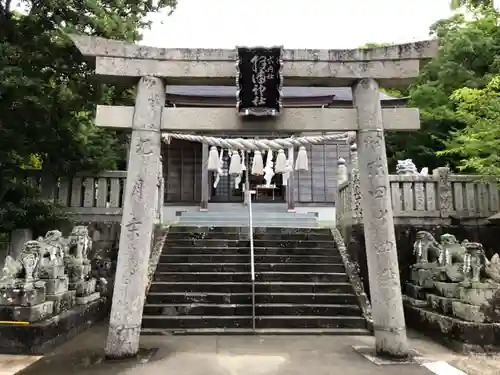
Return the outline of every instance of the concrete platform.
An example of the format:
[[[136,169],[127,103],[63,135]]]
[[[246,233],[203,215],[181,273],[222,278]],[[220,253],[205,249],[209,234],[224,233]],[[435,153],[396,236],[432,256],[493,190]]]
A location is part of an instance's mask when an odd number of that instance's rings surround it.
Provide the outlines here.
[[[10,356],[0,357],[0,375],[12,375],[21,369],[19,363],[24,361],[29,366],[17,374],[24,375],[91,375],[162,375],[166,374],[187,375],[286,375],[304,374],[325,375],[340,373],[344,375],[450,375],[463,375],[464,373],[451,367],[446,362],[468,367],[467,375],[494,375],[499,363],[490,357],[466,357],[453,354],[443,347],[417,336],[411,340],[412,347],[425,357],[417,359],[419,363],[405,364],[378,365],[371,362],[353,350],[353,346],[365,346],[373,344],[373,337],[291,336],[147,336],[142,338],[142,347],[159,349],[148,361],[106,362],[103,357],[102,349],[104,345],[107,327],[102,325],[91,329],[42,358],[30,357]],[[30,361],[37,360],[34,364],[29,365]]]

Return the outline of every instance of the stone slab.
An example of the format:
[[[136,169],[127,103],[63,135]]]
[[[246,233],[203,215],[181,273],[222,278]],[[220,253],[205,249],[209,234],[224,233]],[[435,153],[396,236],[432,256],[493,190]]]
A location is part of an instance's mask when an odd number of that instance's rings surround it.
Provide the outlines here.
[[[4,288],[0,288],[0,305],[19,306],[30,306],[37,305],[45,301],[45,286],[39,286],[41,287],[25,288],[12,288],[8,287]]]
[[[430,307],[438,312],[439,312],[446,315],[450,315],[452,312],[452,302],[457,300],[453,298],[444,297],[433,294],[428,294],[427,299],[429,303],[429,307]]]
[[[79,305],[84,305],[94,301],[100,298],[100,294],[99,292],[95,292],[89,295],[81,296],[76,297],[76,304]]]
[[[96,322],[105,318],[109,312],[109,304],[106,298],[101,298],[89,304],[77,306],[70,310],[46,320],[27,325],[20,325],[0,324],[0,354],[45,354],[51,351],[57,346],[67,341],[92,325]]]
[[[93,278],[89,280],[83,280],[69,284],[69,290],[74,290],[76,291],[76,295],[77,297],[86,296],[91,294],[95,292],[96,286],[97,279]]]
[[[249,126],[253,132],[260,131],[285,131],[293,132],[316,131],[353,131],[358,129],[355,109],[351,108],[288,108],[279,117],[270,119],[260,118],[258,122],[253,121],[249,124],[248,119],[238,115],[233,108],[175,108],[165,107],[163,110],[161,128],[170,131],[179,131],[184,130],[193,132],[200,131],[249,131]],[[385,129],[391,131],[412,131],[420,129],[420,123],[419,110],[415,108],[383,108],[382,113]],[[98,126],[116,128],[131,129],[134,111],[134,107],[97,105],[96,123]]]
[[[73,41],[82,53],[94,62],[97,74],[107,78],[114,78],[123,82],[127,77],[129,82],[142,76],[154,76],[167,78],[169,84],[205,84],[234,85],[236,72],[234,65],[237,58],[237,50],[209,49],[165,49],[141,46],[105,39],[85,36],[71,35]],[[438,41],[425,41],[392,46],[367,49],[339,50],[283,50],[283,76],[287,85],[349,86],[355,80],[362,78],[375,78],[384,86],[395,87],[408,84],[410,79],[419,76],[420,60],[428,60],[438,53]]]
[[[435,281],[434,283],[434,287],[438,292],[441,296],[449,298],[456,298],[459,296],[458,291],[459,283],[447,282],[443,282]]]
[[[52,315],[53,311],[53,302],[49,301],[44,302],[36,305],[28,306],[0,306],[0,320],[4,321],[27,322],[35,322],[43,320],[48,318]]]
[[[442,344],[455,351],[462,353],[500,353],[500,323],[480,323],[468,322],[452,317],[443,315],[426,309],[413,306],[407,303],[404,304],[406,322],[409,327],[416,329],[423,334],[434,339]]]
[[[69,283],[68,277],[65,276],[60,278],[55,278],[45,279],[46,295],[56,295],[64,293],[68,291]]]
[[[54,303],[54,308],[53,313],[56,315],[68,310],[74,307],[76,303],[76,291],[67,291],[67,292],[55,295],[48,295],[46,298]]]
[[[406,282],[404,290],[405,290],[405,294],[414,299],[421,300],[425,301],[427,297],[426,298],[427,292],[428,290],[422,287],[409,282]]]
[[[40,278],[45,280],[46,279],[54,279],[62,277],[65,277],[65,270],[64,265],[59,265],[61,266],[56,266],[48,267],[40,271]]]
[[[354,351],[355,351],[371,362],[377,365],[395,365],[414,364],[416,363],[415,358],[421,356],[416,350],[410,350],[407,358],[401,359],[394,359],[382,357],[376,355],[375,347],[365,346],[353,346]]]

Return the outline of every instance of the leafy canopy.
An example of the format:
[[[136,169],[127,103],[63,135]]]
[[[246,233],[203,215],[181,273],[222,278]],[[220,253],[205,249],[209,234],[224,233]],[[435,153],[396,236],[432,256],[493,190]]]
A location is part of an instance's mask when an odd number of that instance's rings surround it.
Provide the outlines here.
[[[27,168],[38,167],[46,174],[70,174],[84,170],[96,172],[105,169],[116,169],[125,155],[123,135],[97,128],[93,122],[96,105],[110,103],[127,104],[134,94],[128,89],[100,85],[89,67],[67,37],[65,33],[74,32],[133,42],[141,38],[141,29],[149,26],[146,16],[150,12],[165,10],[167,14],[175,8],[177,0],[41,0],[21,1],[20,5],[11,0],[0,0],[0,229],[12,226],[15,221],[23,222],[30,208],[20,200],[20,195],[11,193],[17,191]],[[25,11],[15,11],[21,8]]]

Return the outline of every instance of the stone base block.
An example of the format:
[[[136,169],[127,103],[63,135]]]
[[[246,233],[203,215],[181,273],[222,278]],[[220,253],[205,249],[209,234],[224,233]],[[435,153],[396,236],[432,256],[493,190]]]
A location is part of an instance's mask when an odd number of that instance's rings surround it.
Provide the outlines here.
[[[500,353],[500,323],[477,323],[464,321],[454,317],[447,316],[431,311],[426,308],[418,307],[405,303],[404,308],[407,325],[432,338],[455,351],[463,353]]]
[[[490,284],[482,283],[475,283],[470,285],[470,287],[459,287],[458,290],[459,299],[468,304],[480,306],[480,305],[484,305],[495,304],[494,300],[500,300],[500,292],[498,288]]]
[[[414,298],[404,295],[403,294],[403,299],[404,303],[407,303],[414,306],[421,307],[427,307],[428,305],[428,304],[427,300],[414,299]]]
[[[427,296],[427,300],[429,303],[429,307],[436,311],[445,315],[450,315],[452,312],[452,302],[457,300],[457,299],[444,297],[433,294],[428,294]]]
[[[37,322],[49,318],[53,313],[53,302],[49,301],[44,302],[36,305],[30,306],[0,306],[0,320],[4,321],[8,321]]]
[[[20,325],[0,324],[0,354],[42,355],[52,351],[56,347],[67,341],[97,322],[105,318],[109,312],[109,304],[106,298],[101,298],[89,304],[77,306],[54,317],[28,325]]]
[[[487,318],[481,308],[481,306],[477,306],[464,303],[460,301],[454,301],[452,304],[452,311],[453,315],[457,317],[466,321],[474,322],[478,323],[482,323],[486,322]]]
[[[435,271],[431,268],[427,269],[421,269],[413,268],[411,271],[411,279],[413,283],[414,284],[422,287],[428,289],[432,289],[434,284],[433,278],[434,272]]]
[[[435,281],[434,286],[439,295],[444,297],[451,298],[458,298],[458,288],[460,284],[459,283],[447,282],[442,282]]]
[[[95,292],[96,286],[96,280],[97,279],[93,278],[89,280],[84,280],[69,284],[69,289],[71,290],[75,290],[76,292],[76,296],[79,297],[87,296]]]
[[[410,283],[406,283],[405,286],[405,294],[410,297],[414,299],[421,300],[426,300],[427,290],[420,286]]]
[[[46,299],[54,303],[53,315],[57,315],[72,308],[76,305],[76,291],[67,291],[67,292],[55,295],[48,295]]]
[[[64,293],[68,291],[69,284],[69,280],[66,276],[65,277],[50,279],[45,279],[46,293],[46,295],[56,295]]]
[[[100,294],[99,292],[95,292],[91,294],[86,296],[82,296],[76,297],[76,304],[79,305],[84,305],[94,301],[100,298]]]
[[[65,276],[65,269],[63,264],[59,266],[43,267],[41,268],[39,277],[42,279],[51,279],[64,278]]]
[[[45,288],[44,283],[37,283],[38,285],[31,284],[27,285],[13,286],[4,286],[0,287],[0,305],[21,306],[32,306],[40,304],[45,301]]]

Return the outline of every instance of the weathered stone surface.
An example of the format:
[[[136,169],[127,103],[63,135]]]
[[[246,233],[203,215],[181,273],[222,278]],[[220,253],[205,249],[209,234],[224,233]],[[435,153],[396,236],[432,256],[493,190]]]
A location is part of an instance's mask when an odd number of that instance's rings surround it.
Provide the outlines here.
[[[436,290],[441,296],[449,298],[459,298],[458,290],[459,284],[460,283],[444,282],[435,281],[434,286]]]
[[[480,306],[482,305],[489,304],[489,301],[495,296],[499,289],[499,288],[487,283],[476,283],[470,287],[458,287],[458,297],[464,302],[468,304]]]
[[[92,278],[89,280],[82,280],[74,283],[70,283],[69,285],[69,289],[71,290],[75,290],[76,291],[76,295],[77,297],[90,295],[91,294],[95,292],[97,279]]]
[[[441,343],[459,352],[500,352],[500,323],[481,323],[469,322],[434,312],[405,303],[405,313],[409,327],[414,328]]]
[[[53,311],[54,315],[57,315],[74,307],[76,303],[76,291],[68,291],[63,293],[54,295],[47,295],[46,299],[53,302],[54,306]]]
[[[156,76],[168,78],[169,83],[192,84],[203,84],[209,80],[213,83],[224,85],[234,84],[236,71],[233,66],[237,56],[237,50],[163,49],[133,45],[115,41],[85,36],[72,35],[72,39],[82,53],[95,61],[96,73],[103,76],[110,76],[122,79],[126,77]],[[409,83],[405,78],[414,78],[418,76],[420,65],[419,60],[431,58],[437,54],[438,46],[437,40],[370,49],[340,50],[285,50],[283,55],[284,63],[283,76],[290,85],[308,85],[315,84],[323,86],[339,85],[348,86],[355,80],[365,78],[376,78],[384,85],[392,86]]]
[[[347,108],[288,108],[278,118],[262,119],[252,124],[253,131],[276,132],[280,131],[293,132],[316,131],[320,132],[343,131],[352,131],[358,129],[355,109]],[[203,131],[245,131],[248,126],[247,121],[242,116],[237,116],[233,108],[176,108],[164,107],[161,128],[172,132],[183,130],[192,132]],[[419,109],[413,108],[382,108],[382,115],[385,129],[392,131],[408,131],[420,129]],[[130,129],[133,121],[134,107],[97,105],[96,124],[103,127]]]
[[[67,292],[68,290],[69,285],[69,281],[67,276],[62,277],[53,279],[45,279],[46,294],[49,295],[56,295]]]
[[[428,302],[430,307],[438,312],[448,315],[452,313],[452,302],[457,301],[457,299],[439,296],[434,294],[428,294],[427,297]]]
[[[398,357],[407,357],[409,348],[407,341],[401,291],[393,216],[390,192],[389,179],[385,142],[379,94],[379,87],[376,81],[372,79],[362,79],[353,86],[354,105],[356,109],[360,129],[357,135],[359,154],[359,170],[364,230],[369,277],[372,299],[372,307],[377,354]]]
[[[415,284],[407,282],[405,285],[404,290],[406,295],[414,299],[416,299],[426,301],[427,299],[427,290],[424,288]]]
[[[29,306],[37,305],[41,303],[45,300],[45,293],[46,295],[45,286],[40,286],[29,288],[17,287],[19,288],[3,287],[0,290],[0,305],[4,305]]]
[[[53,302],[49,301],[46,301],[39,304],[31,306],[0,306],[0,320],[12,321],[35,322],[43,320],[51,316],[53,312]]]
[[[452,301],[452,309],[453,315],[466,321],[472,322],[483,323],[487,320],[483,312],[481,311],[481,307],[464,303],[460,301]]]
[[[157,188],[158,166],[161,150],[161,140],[160,127],[162,111],[165,101],[165,85],[161,79],[150,77],[143,77],[139,82],[137,94],[126,185],[125,189],[122,222],[122,230],[120,236],[120,247],[118,257],[106,354],[111,357],[125,357],[135,355],[138,350],[143,308],[148,279],[148,267],[152,242]]]
[[[65,311],[59,315],[45,320],[33,323],[29,325],[16,325],[0,324],[0,354],[37,354],[41,355],[52,351],[55,347],[72,338],[76,335],[89,327],[96,322],[106,317],[109,310],[109,305],[104,297],[89,304],[75,307],[69,311]]]
[[[99,292],[95,292],[89,295],[81,296],[76,297],[76,304],[78,305],[82,305],[87,304],[96,300],[100,298],[100,294]]]

